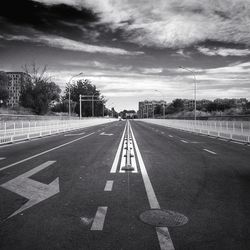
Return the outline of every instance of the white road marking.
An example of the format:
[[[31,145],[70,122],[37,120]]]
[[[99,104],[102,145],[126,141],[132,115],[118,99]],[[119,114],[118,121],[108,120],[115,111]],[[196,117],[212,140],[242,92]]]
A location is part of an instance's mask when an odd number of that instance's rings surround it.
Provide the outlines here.
[[[121,169],[126,166],[126,156],[125,158],[127,148],[128,146],[131,150],[131,162],[132,166],[134,169],[134,170],[130,172],[133,173],[138,173],[137,164],[136,165],[135,154],[134,149],[132,141],[132,138],[129,138],[128,143],[126,138],[124,141],[123,146],[122,157],[120,165],[119,173],[126,173],[126,171]],[[127,129],[130,129],[130,125],[128,122]]]
[[[98,207],[93,223],[91,227],[91,230],[94,231],[101,231],[103,229],[105,218],[107,211],[108,207]]]
[[[49,184],[44,184],[40,182],[29,179],[29,177],[46,168],[56,162],[54,161],[47,161],[39,166],[13,179],[1,185],[4,188],[15,193],[28,199],[29,201],[27,202],[12,214],[7,218],[9,218],[29,208],[46,199],[47,199],[56,194],[59,193],[59,178],[57,178]]]
[[[156,230],[160,246],[160,249],[163,250],[174,250],[174,248],[172,240],[168,238],[169,236],[169,232],[167,227],[156,227]]]
[[[212,154],[216,155],[218,153],[216,153],[212,151],[207,149],[203,149],[203,150]]]
[[[181,142],[185,143],[189,143],[187,141],[183,140],[181,140]]]
[[[171,138],[173,138],[173,136],[171,135],[167,135]]]
[[[17,165],[24,162],[37,157],[45,154],[60,148],[73,143],[80,140],[90,136],[94,134],[96,132],[92,132],[94,133],[91,133],[82,137],[78,138],[66,143],[60,145],[50,149],[37,154],[24,159],[19,161],[6,166],[0,169],[0,172],[4,170]]]
[[[113,180],[108,180],[106,183],[104,190],[105,191],[112,191],[113,185]]]
[[[0,161],[1,160],[7,159],[4,157],[0,157]]]
[[[136,141],[134,136],[132,128],[131,127],[131,132],[135,147],[142,175],[143,180],[145,187],[148,199],[150,206],[151,209],[160,209],[160,206],[156,196],[150,180],[140,152]],[[157,227],[156,230],[161,250],[174,250],[174,246],[172,241],[170,235],[169,231],[167,227]]]
[[[81,132],[83,133],[79,133],[73,134],[75,133],[70,134],[66,134],[63,136],[67,136],[65,137],[70,136],[76,136],[85,134],[87,132]]]
[[[241,142],[233,141],[229,141],[236,144],[245,145],[245,143]]]
[[[110,133],[110,134],[103,132],[99,134],[102,136],[113,136],[115,134]]]
[[[116,172],[119,159],[122,147],[122,144],[124,139],[126,128],[126,124],[125,126],[122,137],[121,138],[118,148],[116,153],[115,158],[112,165],[110,173],[114,173]]]

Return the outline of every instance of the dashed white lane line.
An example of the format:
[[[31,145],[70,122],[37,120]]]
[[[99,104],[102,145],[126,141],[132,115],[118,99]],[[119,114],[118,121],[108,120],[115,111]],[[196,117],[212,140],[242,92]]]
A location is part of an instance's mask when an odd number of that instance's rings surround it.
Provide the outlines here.
[[[7,159],[4,157],[0,157],[0,161],[1,160]]]
[[[120,155],[121,151],[124,138],[126,129],[126,124],[125,126],[122,137],[121,138],[118,148],[116,153],[115,158],[112,165],[110,173],[116,173],[117,168]]]
[[[171,135],[167,135],[171,138],[173,138],[173,136]]]
[[[245,144],[243,142],[231,141],[233,143],[243,145]]]
[[[108,180],[106,183],[104,190],[105,191],[112,191],[113,185],[113,180]]]
[[[185,143],[189,143],[187,141],[183,140],[181,140],[181,142]]]
[[[202,149],[205,151],[212,154],[216,155],[218,153],[216,153],[212,151],[207,149]]]
[[[131,129],[131,133],[134,143],[140,168],[147,195],[151,210],[152,209],[160,209],[160,206],[156,196],[152,185],[150,180],[140,152],[139,149],[138,145],[135,139],[132,128]],[[167,227],[157,227],[156,230],[161,250],[173,250],[175,249],[168,229]]]
[[[55,147],[50,149],[37,154],[24,159],[19,161],[6,166],[0,169],[0,171],[2,171],[9,168],[17,165],[21,163],[25,162],[29,160],[45,154],[60,148],[73,143],[80,140],[90,136],[94,134],[96,132],[92,132],[94,133],[91,133],[82,137],[78,138],[68,142]]]
[[[108,207],[98,207],[93,223],[91,227],[91,230],[94,231],[101,231],[103,228],[104,224],[107,211]]]

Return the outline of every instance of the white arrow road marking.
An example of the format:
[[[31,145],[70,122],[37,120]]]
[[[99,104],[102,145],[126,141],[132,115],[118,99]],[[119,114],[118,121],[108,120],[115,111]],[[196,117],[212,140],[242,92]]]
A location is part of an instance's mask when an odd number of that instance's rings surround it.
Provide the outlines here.
[[[29,208],[46,199],[47,199],[56,194],[59,193],[59,178],[56,178],[54,181],[47,185],[31,179],[29,179],[29,177],[55,163],[55,161],[47,161],[39,166],[13,179],[1,185],[4,188],[15,193],[28,199],[29,201],[27,202],[12,214],[7,218],[9,218]]]
[[[111,134],[113,133],[107,134],[104,132],[103,132],[99,135],[106,136],[112,136],[114,134]]]

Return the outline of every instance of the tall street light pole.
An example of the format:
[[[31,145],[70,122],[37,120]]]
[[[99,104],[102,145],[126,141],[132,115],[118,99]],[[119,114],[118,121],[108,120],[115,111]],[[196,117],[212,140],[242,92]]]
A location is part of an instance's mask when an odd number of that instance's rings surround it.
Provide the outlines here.
[[[195,125],[196,123],[196,103],[197,99],[196,101],[197,89],[197,82],[195,72],[191,70],[181,66],[178,67],[181,68],[192,73],[194,78],[194,115]]]
[[[163,101],[163,119],[165,119],[165,104]],[[157,92],[158,92],[162,95],[163,99],[164,102],[164,96],[162,92],[158,90],[153,90]]]
[[[81,73],[71,76],[71,77],[67,85],[68,85],[69,91],[69,109],[68,112],[70,118],[71,116],[71,98],[70,100],[71,96],[71,82],[73,79],[74,78],[79,76],[83,74],[83,72],[79,72]]]

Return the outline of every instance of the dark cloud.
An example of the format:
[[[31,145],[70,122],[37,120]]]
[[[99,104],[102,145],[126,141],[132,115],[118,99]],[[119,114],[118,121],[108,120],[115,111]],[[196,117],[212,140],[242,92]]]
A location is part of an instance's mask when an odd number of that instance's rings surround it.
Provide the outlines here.
[[[38,31],[51,34],[69,36],[72,38],[81,36],[84,33],[81,27],[84,27],[86,32],[91,29],[91,25],[98,20],[97,16],[87,9],[82,8],[78,9],[74,7],[68,5],[62,4],[50,6],[35,2],[27,0],[20,0],[16,1],[12,0],[8,0],[1,6],[0,11],[0,17],[1,15],[0,24],[0,28],[2,32],[7,30],[10,31],[9,27],[11,27],[11,31],[15,33],[16,29],[12,27],[28,27]]]

